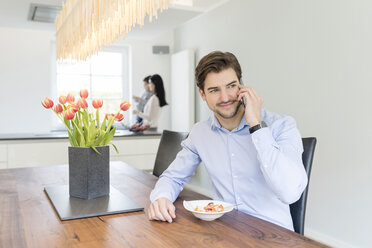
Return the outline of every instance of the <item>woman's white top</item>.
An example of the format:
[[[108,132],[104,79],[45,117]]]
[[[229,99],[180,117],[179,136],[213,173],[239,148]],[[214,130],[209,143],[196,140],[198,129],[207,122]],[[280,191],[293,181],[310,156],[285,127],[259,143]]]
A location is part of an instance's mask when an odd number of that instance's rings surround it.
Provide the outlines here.
[[[149,127],[157,127],[158,125],[158,120],[160,115],[161,109],[158,97],[155,95],[154,95],[150,97],[150,98],[147,102],[144,107],[144,112],[139,112],[138,115],[139,116],[144,119],[143,120],[144,124],[147,124],[151,126]]]

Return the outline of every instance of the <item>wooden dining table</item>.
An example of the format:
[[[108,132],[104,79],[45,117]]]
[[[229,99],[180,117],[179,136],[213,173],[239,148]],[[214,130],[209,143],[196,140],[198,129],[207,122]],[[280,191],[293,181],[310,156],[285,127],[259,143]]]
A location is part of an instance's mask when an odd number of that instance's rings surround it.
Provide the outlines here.
[[[209,199],[207,197],[185,189],[175,202],[176,212],[176,218],[173,223],[147,220],[147,208],[150,204],[149,195],[157,180],[155,176],[135,168],[123,162],[110,162],[110,175],[111,185],[121,192],[146,208],[142,211],[62,221],[61,221],[44,191],[45,186],[68,185],[68,166],[64,165],[0,170],[0,247],[9,248],[36,247],[34,248],[53,247],[158,247],[228,247],[328,247],[323,244],[274,224],[238,211],[234,210],[213,221],[204,221],[196,218],[182,206],[183,200],[190,200]]]

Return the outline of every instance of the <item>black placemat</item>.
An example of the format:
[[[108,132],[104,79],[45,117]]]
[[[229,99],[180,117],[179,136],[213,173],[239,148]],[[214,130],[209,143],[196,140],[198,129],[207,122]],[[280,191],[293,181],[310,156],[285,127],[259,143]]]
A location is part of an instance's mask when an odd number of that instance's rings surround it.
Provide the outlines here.
[[[122,213],[139,211],[144,210],[144,208],[128,197],[117,190],[111,186],[110,189],[110,195],[97,198],[89,200],[86,200],[69,196],[69,185],[61,185],[59,186],[55,186],[45,187],[44,189],[46,193],[53,205],[58,215],[61,220],[68,220],[81,218],[94,217],[98,216]]]

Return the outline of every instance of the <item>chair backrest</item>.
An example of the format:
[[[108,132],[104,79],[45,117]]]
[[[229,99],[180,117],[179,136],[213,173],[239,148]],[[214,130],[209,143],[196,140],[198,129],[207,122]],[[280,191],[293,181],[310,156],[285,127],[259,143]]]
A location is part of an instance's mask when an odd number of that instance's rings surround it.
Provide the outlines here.
[[[308,184],[301,196],[299,200],[292,204],[290,204],[290,210],[294,227],[294,231],[302,235],[304,234],[304,224],[306,208],[307,195],[308,191],[311,170],[314,153],[317,140],[313,137],[308,138],[302,138],[303,145],[304,149],[302,156],[303,163],[307,174],[308,180]]]
[[[153,171],[153,175],[154,175],[158,177],[162,174],[164,170],[166,170],[176,157],[177,153],[182,149],[181,144],[182,141],[187,138],[188,134],[187,132],[177,132],[166,130],[164,130],[161,138],[156,157]]]

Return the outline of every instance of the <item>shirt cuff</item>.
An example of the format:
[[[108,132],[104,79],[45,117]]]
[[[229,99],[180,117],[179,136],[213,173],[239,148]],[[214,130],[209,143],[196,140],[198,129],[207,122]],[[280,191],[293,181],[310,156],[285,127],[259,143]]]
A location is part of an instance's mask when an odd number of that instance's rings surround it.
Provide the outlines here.
[[[252,141],[258,152],[263,151],[264,151],[271,148],[271,146],[273,146],[279,149],[279,145],[276,142],[271,133],[270,128],[266,127],[265,127],[256,131],[252,134],[251,135]]]
[[[150,201],[153,202],[160,198],[166,198],[172,202],[173,202],[172,197],[169,197],[171,196],[163,192],[158,192],[154,191],[157,189],[155,189],[151,192],[150,197]]]

